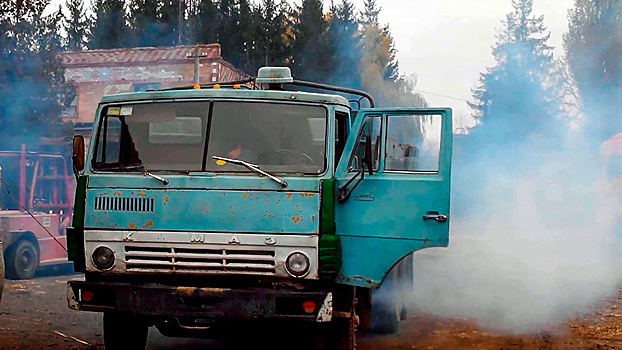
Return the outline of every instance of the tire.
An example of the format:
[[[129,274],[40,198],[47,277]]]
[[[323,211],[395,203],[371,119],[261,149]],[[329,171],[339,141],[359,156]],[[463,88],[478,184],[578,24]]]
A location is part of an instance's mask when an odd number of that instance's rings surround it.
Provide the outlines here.
[[[149,325],[140,316],[123,314],[112,312],[104,312],[103,319],[104,345],[106,350],[115,350],[119,349],[132,350],[145,350],[147,343]]]
[[[324,350],[356,350],[356,326],[354,318],[334,318],[328,325],[327,323],[328,329],[324,336]]]
[[[7,278],[12,279],[24,280],[33,278],[39,265],[39,255],[38,250],[34,243],[25,239],[21,239],[9,248],[6,254],[5,265],[6,263],[6,274]]]

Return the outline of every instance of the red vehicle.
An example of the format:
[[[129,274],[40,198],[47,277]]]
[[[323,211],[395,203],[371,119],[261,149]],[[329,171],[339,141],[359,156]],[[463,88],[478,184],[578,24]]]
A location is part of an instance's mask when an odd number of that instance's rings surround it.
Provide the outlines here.
[[[15,279],[29,279],[33,277],[38,267],[42,266],[67,262],[65,230],[70,221],[73,203],[74,180],[68,170],[68,163],[63,155],[28,152],[23,144],[21,151],[0,151],[0,164],[2,168],[2,195],[0,199],[0,230],[2,238],[6,278]]]

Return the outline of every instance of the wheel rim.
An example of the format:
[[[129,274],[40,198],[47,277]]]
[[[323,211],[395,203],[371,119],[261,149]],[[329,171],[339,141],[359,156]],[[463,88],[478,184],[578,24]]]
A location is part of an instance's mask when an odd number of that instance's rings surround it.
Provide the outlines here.
[[[34,260],[34,255],[32,251],[28,249],[26,249],[22,251],[20,256],[18,260],[19,264],[18,265],[20,270],[24,272],[30,272],[32,269],[34,264],[33,263],[35,259]]]

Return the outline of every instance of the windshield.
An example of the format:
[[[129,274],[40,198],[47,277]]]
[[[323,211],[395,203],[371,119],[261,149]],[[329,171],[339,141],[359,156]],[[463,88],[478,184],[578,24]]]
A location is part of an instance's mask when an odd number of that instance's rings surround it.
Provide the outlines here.
[[[322,174],[325,169],[327,111],[324,107],[303,105],[250,102],[217,102],[195,102],[149,103],[104,107],[95,146],[94,168],[98,170],[123,171],[138,167],[151,171],[187,172],[192,171],[231,172],[250,172],[246,168],[214,160],[213,155],[246,161],[270,172],[287,173]]]

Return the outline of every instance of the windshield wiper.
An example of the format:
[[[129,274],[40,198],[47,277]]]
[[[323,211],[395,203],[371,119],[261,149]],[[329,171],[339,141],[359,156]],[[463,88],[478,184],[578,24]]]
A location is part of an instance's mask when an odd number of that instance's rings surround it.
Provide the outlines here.
[[[271,179],[279,184],[284,188],[288,186],[287,182],[272,175],[266,172],[259,168],[259,166],[254,164],[243,161],[238,159],[228,158],[217,156],[212,156],[213,159],[228,162],[232,164],[244,166],[251,171],[265,176]]]
[[[119,166],[120,171],[121,170],[130,170],[137,171],[141,172],[144,176],[148,176],[162,182],[166,186],[169,182],[169,180],[165,178],[151,173],[144,168],[144,166],[140,165],[136,165],[134,166]]]

